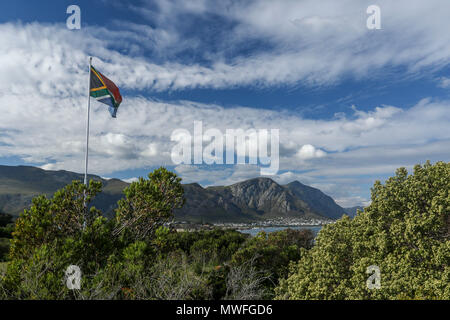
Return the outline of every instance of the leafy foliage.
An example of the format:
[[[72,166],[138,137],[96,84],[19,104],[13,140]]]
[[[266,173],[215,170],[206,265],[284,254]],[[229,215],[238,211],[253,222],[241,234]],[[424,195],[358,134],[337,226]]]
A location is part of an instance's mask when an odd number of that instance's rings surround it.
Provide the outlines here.
[[[10,255],[11,259],[16,259],[25,258],[31,254],[34,248],[38,247],[44,244],[50,243],[58,239],[64,239],[68,237],[79,237],[83,228],[84,223],[90,224],[95,219],[100,216],[100,212],[94,208],[91,208],[89,214],[86,213],[85,204],[88,205],[92,199],[101,189],[101,183],[96,181],[91,180],[88,188],[78,180],[55,193],[53,198],[48,199],[44,196],[39,196],[33,199],[31,208],[23,212],[17,220],[13,236]]]
[[[88,188],[76,181],[55,193],[52,199],[41,196],[34,199],[32,206],[17,219],[6,274],[0,278],[0,295],[10,299],[216,299],[238,297],[260,297],[263,290],[260,285],[259,271],[254,268],[242,268],[227,265],[232,256],[247,240],[248,236],[232,230],[218,230],[195,232],[177,232],[163,225],[173,217],[173,210],[183,205],[183,192],[179,177],[163,168],[149,174],[149,180],[140,179],[124,190],[125,198],[120,201],[115,219],[105,219],[94,207],[86,214],[84,202],[88,204],[101,189],[101,184],[91,181]],[[69,290],[65,284],[66,270],[69,265],[77,265],[82,271],[81,290]]]
[[[7,226],[13,222],[13,217],[11,215],[0,212],[0,227],[5,227]]]
[[[302,249],[300,261],[292,265],[288,276],[276,290],[278,299],[450,299],[450,241],[449,237],[450,211],[450,164],[441,162],[431,165],[428,161],[424,166],[416,165],[413,174],[409,176],[405,168],[398,169],[395,176],[388,179],[383,186],[378,180],[372,189],[372,203],[361,212],[352,220],[346,216],[335,223],[325,227],[320,231],[314,248],[309,251]],[[381,288],[369,290],[366,285],[367,276],[366,269],[371,265],[377,265],[381,271]]]
[[[64,289],[64,277],[66,268],[73,264],[79,266],[85,275],[85,287],[90,292],[80,292],[76,294],[91,297],[106,297],[105,290],[101,289],[107,278],[102,277],[108,273],[104,270],[113,264],[112,271],[119,270],[123,273],[122,265],[128,261],[134,261],[144,253],[147,260],[154,255],[155,245],[150,242],[145,244],[145,250],[142,249],[143,244],[128,236],[136,233],[140,238],[143,230],[149,235],[148,230],[152,230],[171,217],[173,208],[177,207],[182,201],[181,185],[175,175],[162,168],[150,174],[148,180],[141,179],[125,190],[125,198],[119,205],[116,219],[109,220],[103,217],[99,211],[93,207],[87,212],[86,208],[90,202],[101,190],[101,183],[91,180],[88,188],[78,180],[56,192],[51,200],[41,196],[34,198],[31,208],[27,210],[17,219],[12,241],[7,272],[2,285],[10,298],[49,299],[75,298],[75,292]],[[131,263],[125,266],[125,270],[132,271],[137,268],[144,268],[150,264],[141,261],[135,266]],[[123,221],[127,227],[121,234],[115,232],[123,226]],[[121,281],[125,284],[134,279],[125,279],[122,273]],[[136,216],[141,219],[133,220]]]
[[[0,211],[0,262],[5,261],[9,251],[10,245],[10,240],[8,239],[12,238],[12,233],[14,229],[13,218],[11,215],[2,213]]]
[[[0,211],[0,238],[12,238],[12,233],[14,229],[13,218],[11,215],[2,213]]]
[[[176,232],[167,223],[173,218],[173,210],[183,205],[183,189],[177,176],[163,168],[150,173],[147,180],[141,178],[124,191],[126,197],[119,202],[115,219],[107,219],[94,207],[87,212],[83,203],[89,203],[101,190],[100,183],[91,181],[88,188],[76,181],[57,192],[52,199],[41,196],[34,199],[31,207],[16,220],[6,272],[0,276],[0,298],[17,299],[265,299],[274,297],[281,299],[450,299],[449,243],[450,179],[450,165],[440,162],[433,165],[416,166],[411,176],[402,168],[384,184],[376,182],[372,190],[372,204],[354,218],[345,217],[323,228],[314,242],[312,233],[308,231],[285,230],[269,234],[261,233],[253,238],[233,230],[220,230],[189,232]],[[82,271],[81,290],[68,290],[65,281],[65,271],[69,265],[78,265]],[[375,264],[381,268],[381,289],[370,290],[366,286],[366,268]]]
[[[184,192],[179,178],[173,173],[163,168],[159,168],[148,175],[148,180],[141,178],[136,182],[134,182],[124,190],[125,198],[118,201],[118,206],[116,218],[118,227],[114,234],[118,234],[124,231],[128,231],[127,235],[139,239],[144,239],[152,236],[156,229],[173,217],[173,210],[182,206],[184,202],[183,194]]]
[[[258,270],[262,271],[267,280],[264,283],[268,289],[267,291],[270,296],[273,292],[274,283],[277,283],[280,278],[287,276],[289,263],[300,259],[300,248],[309,249],[312,247],[314,238],[312,231],[308,229],[302,230],[285,229],[281,231],[267,234],[265,232],[261,232],[255,237],[246,242],[244,246],[234,253],[232,257],[232,265],[239,266],[249,263],[252,258],[252,266]]]
[[[6,238],[0,238],[0,262],[5,261],[6,261],[10,248],[10,240]]]

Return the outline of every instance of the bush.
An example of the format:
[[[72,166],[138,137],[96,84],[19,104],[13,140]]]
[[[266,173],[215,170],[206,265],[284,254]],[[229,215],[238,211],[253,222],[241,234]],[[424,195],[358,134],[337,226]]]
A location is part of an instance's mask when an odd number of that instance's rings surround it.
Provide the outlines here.
[[[9,262],[3,285],[9,293],[9,298],[20,299],[73,299],[75,292],[67,289],[65,282],[65,273],[68,265],[78,265],[83,273],[84,286],[90,287],[90,276],[96,273],[105,267],[110,256],[123,246],[115,239],[111,237],[112,228],[111,223],[105,218],[99,217],[88,226],[76,237],[64,237],[53,239],[31,249],[29,253],[20,257],[14,256]]]
[[[12,238],[12,234],[14,230],[14,225],[11,224],[4,227],[0,227],[0,238],[5,238],[10,239]]]
[[[11,215],[0,212],[0,227],[5,227],[13,222],[13,217]]]
[[[227,277],[230,269],[228,263],[232,256],[248,238],[248,235],[232,230],[227,230],[215,229],[211,231],[181,232],[177,232],[159,229],[156,233],[158,237],[152,242],[157,244],[157,251],[160,256],[160,261],[169,258],[173,253],[178,251],[185,256],[193,277],[201,277],[210,292],[205,296],[217,300],[225,298],[227,291]]]
[[[159,168],[148,175],[148,180],[141,178],[132,184],[124,190],[125,198],[118,201],[118,207],[116,216],[117,228],[113,234],[119,234],[136,239],[143,239],[153,237],[155,231],[166,222],[173,218],[173,210],[179,208],[184,204],[184,191],[179,178],[173,173],[163,168]]]
[[[292,265],[288,276],[276,290],[278,299],[450,299],[450,243],[449,239],[450,187],[450,164],[441,162],[432,165],[428,162],[423,166],[415,166],[413,175],[408,175],[405,168],[398,169],[395,176],[388,179],[383,186],[378,180],[372,189],[372,203],[352,220],[346,216],[335,223],[326,226],[318,234],[315,247],[311,251],[302,250],[300,261]],[[368,276],[365,271],[371,265],[377,265],[381,271],[381,289],[368,289],[366,283]]]
[[[231,262],[234,267],[241,266],[248,264],[251,260],[252,267],[263,273],[266,279],[264,283],[268,294],[267,298],[272,296],[275,285],[281,277],[287,276],[288,266],[291,261],[296,261],[300,259],[300,248],[308,249],[312,247],[314,236],[311,230],[307,229],[301,230],[286,229],[281,231],[270,233],[261,232],[256,236],[248,240],[243,247],[233,254]]]
[[[41,196],[34,198],[30,209],[23,212],[16,222],[9,254],[10,260],[6,274],[2,280],[2,286],[8,293],[8,298],[25,299],[58,299],[120,297],[125,297],[122,289],[136,282],[137,273],[141,273],[146,276],[151,274],[149,259],[155,258],[156,245],[153,241],[153,233],[148,231],[155,229],[172,216],[174,208],[178,207],[182,201],[182,196],[180,179],[162,167],[149,175],[149,180],[141,179],[125,190],[125,199],[120,201],[116,219],[108,220],[101,216],[101,212],[91,207],[88,213],[85,207],[101,189],[101,182],[90,181],[89,188],[77,181],[56,192],[51,200]],[[77,265],[83,271],[83,289],[79,291],[68,290],[64,282],[65,272],[69,265]],[[147,241],[134,241],[136,237]]]
[[[10,240],[5,238],[0,238],[0,262],[6,261],[9,252],[10,246]]]
[[[54,195],[52,199],[48,199],[44,196],[39,196],[33,199],[30,210],[25,210],[16,221],[11,247],[10,255],[11,259],[25,259],[37,248],[45,244],[51,243],[55,240],[64,239],[68,237],[76,238],[80,236],[85,222],[89,225],[94,220],[102,214],[94,208],[91,208],[89,214],[86,213],[85,202],[88,205],[95,195],[101,191],[101,183],[96,181],[90,181],[89,187],[87,187],[79,181],[74,181],[73,183],[58,191]]]
[[[0,211],[0,238],[8,238],[8,239],[12,238],[12,233],[14,229],[13,218],[11,215],[2,213]],[[1,256],[0,254],[0,258],[1,260]]]
[[[19,299],[258,299],[272,297],[275,283],[287,274],[288,262],[300,259],[300,248],[311,248],[313,236],[310,231],[287,230],[267,235],[263,233],[254,238],[236,231],[216,229],[210,231],[188,232],[176,232],[165,224],[173,218],[173,210],[180,207],[183,202],[183,191],[179,177],[161,167],[148,175],[148,180],[140,179],[124,190],[125,198],[119,201],[115,219],[106,220],[96,208],[85,209],[84,202],[89,203],[101,189],[100,183],[91,181],[88,188],[77,181],[56,192],[52,199],[41,196],[34,198],[30,209],[23,212],[16,222],[12,237],[6,273],[0,279],[0,298]],[[81,289],[69,290],[66,285],[66,271],[69,265],[77,265],[82,271]]]

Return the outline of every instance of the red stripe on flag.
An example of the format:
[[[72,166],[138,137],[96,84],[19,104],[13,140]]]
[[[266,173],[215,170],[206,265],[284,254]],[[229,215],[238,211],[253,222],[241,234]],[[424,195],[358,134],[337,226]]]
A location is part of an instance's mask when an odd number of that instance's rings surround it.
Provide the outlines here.
[[[117,104],[120,104],[122,101],[122,97],[120,93],[119,88],[110,80],[105,76],[99,72],[97,71],[102,78],[108,90],[112,93]]]

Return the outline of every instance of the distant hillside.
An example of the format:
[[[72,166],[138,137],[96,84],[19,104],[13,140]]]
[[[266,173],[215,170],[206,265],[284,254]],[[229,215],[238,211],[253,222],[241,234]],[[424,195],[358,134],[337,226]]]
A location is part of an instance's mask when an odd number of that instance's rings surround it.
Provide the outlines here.
[[[345,213],[344,209],[337,205],[332,198],[326,195],[318,189],[307,186],[297,181],[282,186],[268,178],[255,178],[227,186],[217,186],[204,188],[196,183],[183,185],[185,192],[186,203],[183,208],[176,210],[175,215],[177,220],[213,222],[221,221],[225,222],[252,221],[263,219],[280,217],[303,218],[318,218],[337,219]],[[48,171],[33,167],[21,166],[0,166],[0,211],[17,215],[30,205],[32,198],[40,193],[50,196],[56,191],[75,180],[82,180],[84,175],[67,171]],[[101,181],[103,185],[103,192],[94,200],[93,205],[100,209],[108,216],[112,215],[117,202],[122,196],[122,190],[129,184],[117,179],[106,180],[91,174],[89,178]]]
[[[356,207],[344,208],[344,209],[347,215],[352,218],[356,216],[357,212],[357,210],[359,210],[363,211],[364,207],[360,206],[354,206]]]
[[[317,189],[303,185],[299,181],[283,186],[268,178],[255,178],[228,186],[203,188],[197,184],[186,185],[185,190],[187,202],[185,206],[176,213],[180,218],[187,217],[191,218],[206,219],[212,215],[218,220],[224,221],[265,219],[279,217],[302,218],[322,218],[335,219],[340,217],[345,213],[343,209],[335,203],[333,199]]]
[[[30,205],[32,198],[40,194],[44,194],[49,197],[53,195],[54,192],[75,180],[83,181],[84,175],[63,170],[59,171],[49,171],[34,167],[26,166],[0,166],[0,211],[6,212],[15,215],[17,215]],[[116,203],[122,196],[122,190],[129,184],[117,179],[106,180],[94,175],[88,175],[89,179],[101,181],[103,185],[103,192],[94,199],[93,205],[101,209],[108,214],[112,214]]]

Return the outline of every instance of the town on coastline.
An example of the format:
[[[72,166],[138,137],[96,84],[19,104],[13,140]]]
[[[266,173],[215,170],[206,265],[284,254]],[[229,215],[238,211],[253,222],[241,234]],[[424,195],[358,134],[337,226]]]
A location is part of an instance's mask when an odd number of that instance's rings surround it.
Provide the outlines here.
[[[171,227],[178,231],[189,231],[212,230],[216,228],[227,229],[246,230],[246,229],[275,227],[279,228],[300,227],[315,227],[322,226],[335,222],[330,219],[304,218],[296,218],[278,217],[276,218],[268,219],[251,222],[234,222],[196,223],[185,221],[176,221],[170,224]]]

